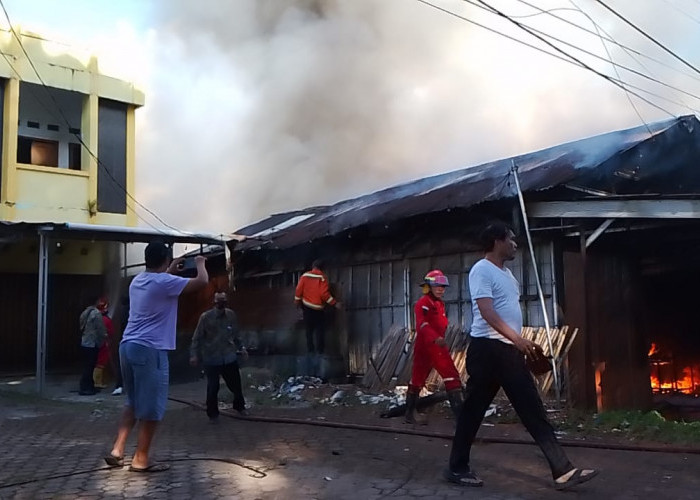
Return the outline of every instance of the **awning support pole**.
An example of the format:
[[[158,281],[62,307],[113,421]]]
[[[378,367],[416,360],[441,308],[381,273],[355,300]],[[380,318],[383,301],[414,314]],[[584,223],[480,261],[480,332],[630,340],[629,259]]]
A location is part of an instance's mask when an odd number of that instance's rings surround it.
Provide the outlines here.
[[[545,301],[534,250],[524,199],[515,162],[512,159],[512,171],[518,195],[522,216],[524,226],[528,243],[530,255],[534,271],[537,288],[545,324],[545,328],[550,352],[552,356],[552,369],[556,400],[560,402],[561,390],[559,376],[557,372],[557,364],[554,358],[554,351],[551,336],[551,332],[548,314]],[[553,303],[555,299],[553,296]]]
[[[43,395],[45,386],[46,352],[46,348],[47,334],[46,330],[47,318],[47,299],[48,285],[49,263],[49,237],[46,233],[44,228],[40,228],[38,232],[39,240],[38,286],[37,305],[37,334],[36,357],[36,389],[39,395]]]

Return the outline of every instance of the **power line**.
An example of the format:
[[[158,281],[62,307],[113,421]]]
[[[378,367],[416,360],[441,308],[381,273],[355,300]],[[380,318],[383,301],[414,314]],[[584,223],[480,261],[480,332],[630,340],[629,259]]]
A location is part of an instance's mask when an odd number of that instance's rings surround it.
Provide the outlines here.
[[[700,100],[700,96],[666,83],[646,74],[629,67],[620,64],[613,61],[610,53],[601,36],[600,37],[607,54],[608,58],[603,57],[595,53],[535,28],[522,24],[528,29],[572,48],[590,56],[611,64],[618,76],[618,80],[622,82],[620,75],[616,72],[618,67],[631,73],[670,89],[687,95],[696,99]],[[462,0],[468,3],[495,15],[495,12],[471,0]],[[683,103],[679,103],[671,100],[667,101],[699,114],[699,111]],[[595,23],[585,12],[577,11],[586,16],[595,24]],[[567,9],[571,11],[576,9]],[[656,95],[651,92],[650,95]]]
[[[587,14],[579,8],[575,8],[559,7],[545,10],[538,8],[539,12],[523,15],[510,15],[514,19],[520,19],[533,17],[558,11],[571,11],[579,13],[583,15],[592,23],[599,38],[608,57],[607,59],[592,52],[583,49],[575,45],[531,27],[529,27],[535,31],[583,52],[587,54],[610,63],[616,75],[618,80],[622,80],[618,68],[618,66],[628,71],[683,92],[681,89],[677,89],[630,68],[622,66],[615,62],[601,34],[597,23]],[[626,90],[625,95],[629,103],[640,120],[651,135],[651,130],[627,91]],[[490,11],[484,7],[472,1],[466,0],[469,3],[485,10]]]
[[[700,82],[700,80],[694,74],[687,72],[668,64],[661,60],[625,45],[613,39],[610,35],[606,33],[606,37],[602,37],[606,42],[611,43],[621,48],[629,53],[633,53],[638,56],[643,57],[660,65]],[[516,0],[519,2],[527,6],[537,10],[541,13],[548,15],[558,20],[599,38],[600,34],[558,15],[551,13],[557,10],[564,10],[562,9],[553,9],[545,10],[525,0]]]
[[[599,36],[600,39],[606,49],[611,60],[612,58],[606,44],[605,39],[599,32],[603,32],[608,38],[612,39],[612,35],[608,33],[588,14],[578,5],[572,0],[568,0],[574,8],[583,15],[590,20]],[[624,50],[631,59],[654,78],[658,79],[652,70],[646,66],[643,62],[636,57],[633,52],[621,44],[617,45]],[[680,73],[700,82],[699,80],[685,71],[681,72]],[[681,104],[688,109],[692,110],[692,108],[686,104],[682,97],[680,97]],[[680,92],[685,93],[682,89]],[[676,69],[669,66],[672,69]],[[672,85],[671,88],[675,88]]]
[[[170,229],[180,232],[184,234],[181,230],[167,223],[154,212],[137,200],[112,174],[104,163],[91,150],[79,134],[73,134],[88,153],[111,179],[134,203],[146,211],[158,221]],[[48,86],[44,81],[25,48],[20,37],[14,29],[7,11],[4,4],[3,0],[0,0],[0,6],[3,11],[11,31],[41,84],[53,102],[65,123],[71,128],[71,124],[60,105],[50,91]],[[9,62],[3,53],[5,59],[21,80],[21,76]]]
[[[479,27],[493,33],[553,57],[560,60],[591,71],[616,85],[624,90],[625,82],[620,82],[589,67],[574,57],[569,55],[564,51],[551,44],[545,40],[543,40],[547,45],[564,54],[564,56],[547,51],[542,48],[519,39],[484,25],[439,6],[431,3],[426,0],[416,0],[419,2],[449,15]],[[673,117],[677,117],[673,113],[659,106],[634,92],[630,92],[634,95],[651,106]],[[634,86],[626,84],[634,88]]]
[[[675,58],[699,74],[700,72],[697,68],[678,55],[673,51],[669,49],[659,42],[654,38],[613,9],[601,0],[595,0],[600,4],[624,22],[648,39],[668,53]]]
[[[700,24],[700,20],[689,14],[689,13],[682,9],[672,2],[668,0],[662,0],[672,8],[677,11],[684,15],[686,17],[690,19],[697,24]]]
[[[618,78],[618,79],[622,79],[617,68],[617,64],[613,62],[612,55],[607,45],[603,39],[598,25],[592,18],[575,4],[574,4],[573,0],[570,0],[576,9],[574,10],[585,16],[593,25],[599,37],[605,51],[609,59]],[[628,92],[625,93],[626,97],[629,103],[647,130],[650,136],[653,134],[648,124],[644,119]]]
[[[626,89],[625,85],[632,87],[632,85],[619,82],[607,75],[602,73],[586,64],[584,62],[568,53],[547,40],[538,34],[533,32],[521,23],[511,18],[507,15],[499,10],[493,7],[483,0],[477,0],[482,4],[492,10],[492,11],[533,36],[553,49],[574,61],[579,65],[610,82],[624,91],[628,91],[648,104],[676,118],[676,115],[652,102],[635,92]]]

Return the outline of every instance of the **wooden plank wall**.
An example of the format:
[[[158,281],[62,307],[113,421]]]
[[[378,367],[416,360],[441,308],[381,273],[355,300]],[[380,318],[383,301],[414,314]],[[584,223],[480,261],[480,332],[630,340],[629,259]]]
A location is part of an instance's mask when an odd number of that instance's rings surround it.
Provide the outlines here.
[[[587,258],[588,290],[588,321],[593,359],[600,372],[600,402],[603,410],[622,409],[640,409],[645,410],[651,408],[652,396],[649,374],[648,351],[647,341],[638,322],[641,317],[639,310],[640,273],[636,271],[634,262],[631,258],[620,255],[604,254],[589,254]]]

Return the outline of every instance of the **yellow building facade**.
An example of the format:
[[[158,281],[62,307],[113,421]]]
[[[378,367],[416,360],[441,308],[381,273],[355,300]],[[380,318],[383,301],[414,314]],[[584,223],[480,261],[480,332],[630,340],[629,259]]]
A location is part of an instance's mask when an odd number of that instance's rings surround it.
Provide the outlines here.
[[[2,167],[0,179],[0,220],[11,222],[65,222],[120,226],[135,226],[137,222],[132,199],[126,194],[134,191],[135,169],[135,110],[144,103],[144,95],[130,83],[100,74],[96,57],[29,33],[0,30],[0,86],[2,90]]]

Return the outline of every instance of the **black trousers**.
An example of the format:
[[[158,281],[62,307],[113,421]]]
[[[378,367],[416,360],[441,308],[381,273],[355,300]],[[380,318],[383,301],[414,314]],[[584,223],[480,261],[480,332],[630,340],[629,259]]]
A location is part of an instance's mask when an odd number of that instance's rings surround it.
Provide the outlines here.
[[[110,361],[111,367],[115,377],[115,389],[118,388],[123,387],[123,378],[121,370],[121,366],[119,357],[119,353],[118,348],[115,353],[110,353]]]
[[[319,352],[319,354],[324,354],[325,342],[325,314],[323,310],[319,310],[313,309],[303,306],[303,315],[306,328],[306,332],[307,348],[309,353]]]
[[[83,362],[83,370],[79,385],[79,393],[94,393],[96,390],[94,385],[93,372],[97,362],[99,348],[95,347],[81,347]]]
[[[245,402],[242,390],[240,371],[238,361],[229,364],[204,367],[207,378],[207,397],[206,401],[207,411],[207,415],[211,418],[215,418],[219,416],[218,401],[218,394],[220,386],[220,375],[228,388],[234,394],[233,408],[238,411],[245,409]]]
[[[472,338],[467,352],[466,365],[469,377],[466,384],[464,405],[458,419],[450,456],[449,468],[454,472],[469,472],[470,454],[471,448],[486,411],[501,386],[522,422],[543,452],[549,464],[555,479],[573,468],[563,449],[557,440],[552,426],[547,418],[546,413],[532,376],[526,366],[523,354],[514,346],[494,339]]]

